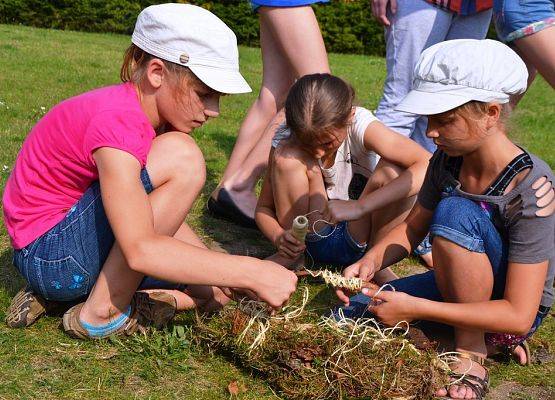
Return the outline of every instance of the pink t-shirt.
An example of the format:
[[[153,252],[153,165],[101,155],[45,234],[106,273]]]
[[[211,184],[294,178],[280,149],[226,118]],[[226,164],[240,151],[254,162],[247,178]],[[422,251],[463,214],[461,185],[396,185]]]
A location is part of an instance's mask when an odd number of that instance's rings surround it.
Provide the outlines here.
[[[98,177],[98,171],[91,153],[101,147],[112,147],[128,152],[137,158],[143,168],[146,163],[147,155],[156,134],[147,117],[141,108],[134,85],[127,83],[97,89],[66,100],[51,109],[36,125],[25,140],[5,189],[3,197],[3,206],[5,223],[15,249],[20,249],[26,246],[60,222],[71,208]]]

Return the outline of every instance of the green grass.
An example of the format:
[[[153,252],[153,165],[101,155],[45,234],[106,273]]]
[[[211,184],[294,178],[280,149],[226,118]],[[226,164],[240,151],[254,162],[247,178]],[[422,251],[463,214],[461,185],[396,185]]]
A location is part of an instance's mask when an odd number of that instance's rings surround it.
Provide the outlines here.
[[[196,399],[229,399],[226,387],[230,381],[237,380],[246,384],[247,390],[240,399],[270,399],[275,397],[263,380],[237,368],[226,358],[207,354],[190,342],[190,313],[177,320],[178,329],[157,333],[150,338],[138,337],[122,341],[80,342],[69,339],[58,327],[59,318],[45,317],[30,329],[12,331],[0,322],[0,399],[38,398],[145,399],[179,398]],[[93,88],[117,82],[123,51],[130,42],[127,36],[67,32],[0,25],[0,183],[2,190],[23,140],[36,121],[50,108],[61,100]],[[188,221],[203,238],[217,240],[224,246],[245,254],[265,255],[271,248],[258,234],[213,219],[204,213],[206,197],[217,183],[231,151],[239,125],[255,96],[261,80],[261,63],[259,49],[241,48],[241,69],[256,92],[247,95],[223,97],[220,117],[193,134],[206,157],[208,173],[207,186]],[[512,137],[555,167],[553,127],[555,123],[553,90],[542,80],[538,79],[515,112]],[[331,54],[330,59],[333,71],[351,82],[357,90],[359,103],[373,110],[378,102],[385,73],[385,64],[382,58]],[[525,369],[513,364],[500,364],[492,368],[493,382],[515,381],[522,384],[555,388],[555,364],[551,362]],[[12,254],[4,227],[0,231],[0,320],[4,319],[5,310],[12,296],[23,283],[11,265]],[[536,346],[546,346],[552,350],[555,345],[555,323],[550,316],[537,334]],[[334,297],[321,286],[314,286],[312,290],[319,304],[330,304]]]

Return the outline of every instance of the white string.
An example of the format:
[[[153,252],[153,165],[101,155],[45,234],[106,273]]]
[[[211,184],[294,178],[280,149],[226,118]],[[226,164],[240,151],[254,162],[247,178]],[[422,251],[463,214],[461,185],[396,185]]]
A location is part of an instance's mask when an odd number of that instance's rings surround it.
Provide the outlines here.
[[[309,299],[309,290],[306,285],[304,288],[302,301],[300,306],[293,306],[287,305],[276,315],[271,315],[269,311],[268,305],[264,302],[259,301],[242,299],[238,303],[238,309],[250,317],[245,327],[236,339],[236,344],[241,344],[245,339],[247,334],[256,323],[258,327],[257,332],[251,344],[248,348],[249,357],[254,350],[263,345],[266,339],[266,333],[270,328],[271,320],[279,320],[288,321],[296,318],[301,315]]]
[[[317,219],[319,220],[315,220],[312,224],[312,233],[321,238],[326,238],[332,235],[335,231],[337,227],[337,224],[333,224],[323,219]],[[333,226],[333,230],[328,234],[326,235],[322,235],[317,232],[315,227],[318,222],[322,222],[328,225]],[[313,210],[306,214],[305,214],[301,216],[307,217],[312,214],[315,213],[323,214],[321,210]]]
[[[321,210],[314,210],[310,212],[306,214],[305,214],[301,216],[307,217],[307,216],[317,212],[321,214],[322,214]]]
[[[319,219],[315,221],[314,221],[312,225],[312,230],[315,235],[321,238],[325,238],[329,237],[334,234],[334,233],[337,228],[337,224],[333,224],[323,219]],[[322,222],[333,227],[332,231],[328,234],[326,235],[322,235],[317,232],[315,226],[318,222]]]
[[[388,283],[385,283],[380,287],[372,297],[372,299],[380,293],[387,287],[392,288],[390,289],[394,292],[396,291],[395,287]]]

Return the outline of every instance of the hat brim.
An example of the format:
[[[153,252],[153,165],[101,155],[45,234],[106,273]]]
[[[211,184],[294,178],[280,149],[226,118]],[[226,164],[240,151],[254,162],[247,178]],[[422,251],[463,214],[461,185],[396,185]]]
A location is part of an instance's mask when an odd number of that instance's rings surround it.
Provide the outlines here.
[[[427,92],[416,90],[411,90],[407,95],[397,106],[395,110],[421,115],[430,115],[439,114],[451,110],[464,104],[472,100],[471,98],[452,93],[440,92]]]
[[[221,93],[228,94],[233,94],[248,93],[252,91],[250,87],[239,71],[220,69],[206,66],[190,65],[186,65],[199,79],[209,87]]]

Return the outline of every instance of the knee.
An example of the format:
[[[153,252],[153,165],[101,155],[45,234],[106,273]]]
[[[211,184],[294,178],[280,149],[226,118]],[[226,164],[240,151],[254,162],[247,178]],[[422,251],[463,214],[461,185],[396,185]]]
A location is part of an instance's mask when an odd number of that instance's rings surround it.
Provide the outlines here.
[[[259,94],[258,100],[265,109],[270,110],[275,113],[284,107],[285,101],[290,88],[293,82],[288,79],[283,79],[276,83],[271,85],[263,86]]]
[[[204,185],[206,178],[206,170],[205,161],[202,152],[193,139],[189,136],[180,132],[168,132],[156,139],[158,142],[156,151],[159,153],[164,172],[163,173],[167,181],[171,181],[176,184],[180,184],[186,190],[200,190]]]
[[[438,224],[447,226],[453,228],[457,228],[466,223],[466,221],[474,219],[481,219],[482,217],[486,217],[484,210],[477,204],[473,201],[462,197],[455,196],[451,196],[441,200],[434,211],[432,222],[432,224]]]
[[[431,237],[440,236],[463,247],[471,251],[484,252],[484,240],[493,226],[491,221],[485,211],[477,204],[471,200],[460,197],[453,196],[441,200],[434,212],[430,229]]]
[[[308,165],[310,161],[300,150],[293,148],[287,148],[285,149],[279,149],[282,151],[275,151],[274,154],[272,169],[273,167],[273,172],[279,176],[285,176],[300,171],[306,172],[310,166]]]

